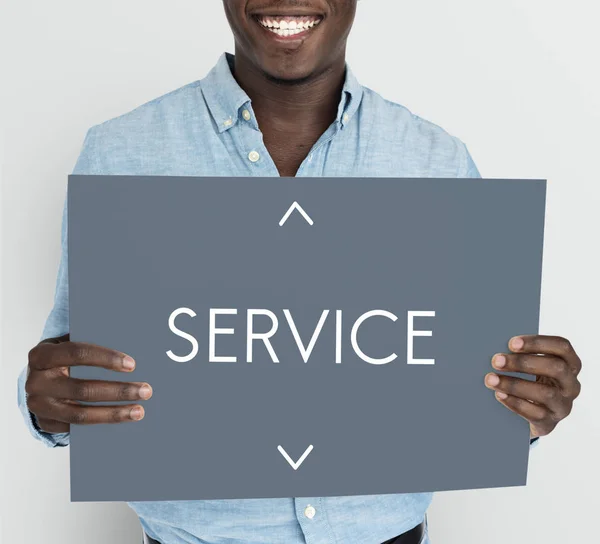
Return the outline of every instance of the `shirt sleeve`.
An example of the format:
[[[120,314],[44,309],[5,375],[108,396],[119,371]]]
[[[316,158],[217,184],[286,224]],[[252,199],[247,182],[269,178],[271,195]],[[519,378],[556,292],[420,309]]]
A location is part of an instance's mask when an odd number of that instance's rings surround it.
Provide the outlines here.
[[[49,314],[42,332],[41,340],[66,335],[69,331],[68,270],[67,239],[67,203],[66,198],[63,208],[61,231],[61,253],[55,287],[55,292],[53,306]],[[48,433],[40,430],[35,415],[30,412],[27,405],[27,394],[25,388],[28,372],[28,365],[19,374],[17,386],[17,395],[18,405],[27,427],[32,435],[48,447],[60,447],[69,445],[69,433]],[[90,129],[87,134],[79,157],[73,172],[75,174],[91,174],[95,173],[92,141],[93,129]]]
[[[464,153],[464,158],[461,170],[459,177],[472,178],[481,178],[481,175],[470,154],[466,146],[463,143]]]

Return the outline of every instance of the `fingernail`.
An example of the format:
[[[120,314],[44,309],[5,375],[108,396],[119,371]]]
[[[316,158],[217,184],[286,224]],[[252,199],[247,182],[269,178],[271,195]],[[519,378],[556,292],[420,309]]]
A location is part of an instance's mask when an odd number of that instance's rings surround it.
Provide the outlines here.
[[[129,356],[125,356],[122,363],[124,368],[128,370],[133,370],[135,367],[135,362],[133,358]]]
[[[500,380],[498,376],[494,374],[488,374],[486,377],[486,381],[487,385],[494,387],[497,386],[500,382]]]
[[[139,394],[140,398],[147,399],[151,397],[152,395],[152,389],[149,385],[145,384],[146,385],[141,386],[139,390]]]
[[[502,400],[505,400],[508,396],[507,394],[499,391],[497,392],[496,393],[496,397]]]
[[[141,420],[144,416],[144,412],[143,408],[139,407],[135,407],[131,409],[130,414],[130,418],[133,420]]]
[[[520,350],[524,345],[524,340],[519,337],[515,337],[511,339],[511,349],[516,350]]]
[[[503,368],[506,364],[506,357],[502,355],[496,355],[493,360],[493,365],[498,368]]]

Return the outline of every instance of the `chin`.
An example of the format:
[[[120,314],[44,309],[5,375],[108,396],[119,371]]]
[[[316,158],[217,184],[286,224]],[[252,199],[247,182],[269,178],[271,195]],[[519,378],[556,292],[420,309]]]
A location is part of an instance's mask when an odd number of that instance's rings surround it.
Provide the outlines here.
[[[316,67],[300,64],[291,59],[276,63],[266,63],[261,66],[261,69],[266,76],[270,79],[288,83],[302,82],[309,79],[314,76],[317,71]]]
[[[310,79],[313,73],[309,72],[291,72],[287,71],[285,72],[265,72],[269,79],[283,83],[291,84],[295,84],[304,82]]]

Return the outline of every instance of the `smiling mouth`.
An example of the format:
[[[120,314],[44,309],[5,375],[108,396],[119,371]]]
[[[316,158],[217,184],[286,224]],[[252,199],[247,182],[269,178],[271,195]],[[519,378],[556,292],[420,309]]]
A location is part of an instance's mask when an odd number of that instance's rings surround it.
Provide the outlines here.
[[[258,24],[271,33],[282,38],[299,37],[307,34],[314,30],[322,21],[323,17],[318,15],[300,16],[296,16],[258,15],[254,17]]]

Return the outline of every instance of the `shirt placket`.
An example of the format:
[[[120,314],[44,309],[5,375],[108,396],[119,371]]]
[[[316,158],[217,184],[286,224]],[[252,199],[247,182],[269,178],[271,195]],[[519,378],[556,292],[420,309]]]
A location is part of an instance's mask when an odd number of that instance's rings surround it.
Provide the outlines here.
[[[324,500],[318,497],[303,498],[294,498],[294,504],[296,513],[296,517],[303,532],[306,544],[337,544],[331,527],[329,523]]]
[[[250,176],[259,177],[279,177],[279,173],[276,165],[264,144],[263,134],[260,130],[250,103],[248,102],[239,109],[236,121],[232,118],[226,120],[226,126],[231,127],[231,136],[235,139],[236,147],[244,164]],[[323,166],[318,158],[321,154],[322,149],[336,136],[340,129],[339,121],[335,121],[322,135],[313,146],[296,173],[296,177],[320,176]],[[347,116],[344,120],[347,121]]]
[[[240,107],[239,117],[237,121],[240,125],[232,136],[237,139],[236,146],[251,175],[256,176],[279,176],[278,170],[265,145],[250,103]],[[306,544],[336,544],[332,529],[328,521],[325,504],[322,498],[316,497],[309,498],[294,498],[294,503],[296,518],[304,535]],[[297,176],[307,177],[314,174],[318,169],[317,159],[319,150],[334,138],[339,129],[338,124],[334,122],[315,144],[299,168]]]
[[[330,143],[340,130],[339,125],[336,121],[325,131],[316,143],[315,143],[307,156],[301,164],[296,174],[296,177],[302,177],[321,176],[324,164],[323,161],[318,158],[322,156],[322,151],[325,146]]]
[[[265,145],[262,133],[258,128],[258,124],[250,103],[246,103],[239,109],[237,122],[240,126],[232,127],[233,132],[232,136],[236,139],[236,147],[239,151],[241,159],[245,164],[250,176],[259,177],[279,177],[279,172]]]

